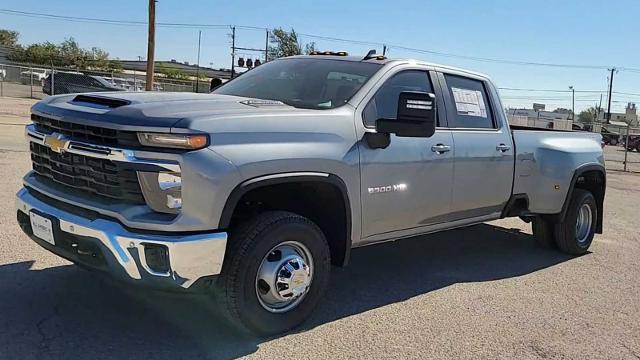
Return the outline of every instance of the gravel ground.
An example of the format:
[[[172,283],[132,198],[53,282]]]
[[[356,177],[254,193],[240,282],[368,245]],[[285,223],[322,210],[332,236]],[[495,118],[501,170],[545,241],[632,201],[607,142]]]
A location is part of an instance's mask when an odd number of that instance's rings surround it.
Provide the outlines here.
[[[640,197],[640,175],[609,171],[605,215],[605,233],[596,237],[589,254],[575,258],[534,246],[530,226],[517,219],[506,219],[462,229],[354,250],[350,266],[334,269],[331,289],[313,318],[294,334],[266,339],[248,337],[232,330],[204,297],[182,296],[120,287],[80,269],[40,248],[19,231],[12,200],[20,185],[20,177],[30,168],[27,150],[21,143],[23,128],[13,124],[24,120],[22,109],[7,115],[7,98],[0,98],[0,168],[5,185],[0,191],[0,225],[0,359],[101,359],[105,358],[150,359],[204,358],[217,359],[244,356],[263,358],[583,358],[640,359],[640,236],[637,228]],[[616,155],[617,148],[607,149],[607,157]]]

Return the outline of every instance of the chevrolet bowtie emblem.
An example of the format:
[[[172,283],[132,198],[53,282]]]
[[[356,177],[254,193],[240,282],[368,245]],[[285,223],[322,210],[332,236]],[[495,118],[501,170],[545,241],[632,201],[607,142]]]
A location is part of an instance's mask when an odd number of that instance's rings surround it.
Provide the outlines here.
[[[48,147],[53,151],[57,153],[61,153],[65,151],[69,143],[69,140],[65,139],[63,135],[56,133],[52,133],[54,134],[44,136],[44,144]]]

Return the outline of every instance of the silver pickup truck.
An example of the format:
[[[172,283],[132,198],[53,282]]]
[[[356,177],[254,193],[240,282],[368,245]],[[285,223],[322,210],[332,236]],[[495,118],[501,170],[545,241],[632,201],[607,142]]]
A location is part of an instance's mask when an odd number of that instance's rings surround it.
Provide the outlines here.
[[[346,265],[352,248],[516,216],[532,224],[535,241],[573,255],[585,254],[596,232],[601,234],[606,177],[600,135],[578,132],[510,129],[497,90],[487,77],[469,71],[411,60],[392,60],[370,53],[365,58],[330,52],[279,59],[262,65],[221,86],[211,94],[128,92],[77,94],[50,97],[32,106],[32,123],[26,129],[33,168],[23,179],[24,186],[17,194],[17,219],[24,232],[40,246],[85,268],[150,287],[183,291],[205,291],[218,301],[228,317],[252,332],[271,335],[288,330],[305,321],[330,285],[330,265]]]

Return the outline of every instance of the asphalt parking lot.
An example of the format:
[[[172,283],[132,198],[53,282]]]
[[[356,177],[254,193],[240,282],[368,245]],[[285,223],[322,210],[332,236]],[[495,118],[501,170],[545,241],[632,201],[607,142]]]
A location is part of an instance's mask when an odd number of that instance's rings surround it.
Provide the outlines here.
[[[334,268],[329,292],[314,317],[295,333],[273,338],[255,338],[235,332],[223,320],[205,296],[187,297],[122,287],[95,276],[45,251],[22,234],[15,221],[14,194],[19,189],[21,176],[30,168],[29,157],[22,135],[31,100],[0,98],[0,168],[5,186],[0,189],[0,262],[0,359],[179,359],[184,358],[221,359],[245,356],[260,358],[507,358],[565,358],[640,359],[640,206],[640,175],[616,171],[621,147],[607,147],[605,156],[614,164],[608,174],[604,234],[596,236],[589,254],[575,258],[535,246],[529,225],[517,219],[507,219],[462,229],[354,250],[351,263],[347,268]]]

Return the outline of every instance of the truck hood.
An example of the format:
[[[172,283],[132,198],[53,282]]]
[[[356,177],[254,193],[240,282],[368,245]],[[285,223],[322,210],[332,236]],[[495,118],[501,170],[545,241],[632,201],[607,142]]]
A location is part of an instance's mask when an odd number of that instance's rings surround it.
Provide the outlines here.
[[[192,128],[193,123],[208,122],[217,118],[244,118],[256,115],[292,115],[297,113],[322,112],[326,110],[312,110],[295,108],[276,101],[253,99],[226,95],[185,93],[135,92],[103,92],[99,93],[72,94],[53,96],[35,104],[32,109],[34,114],[79,123],[122,130],[166,132]]]

